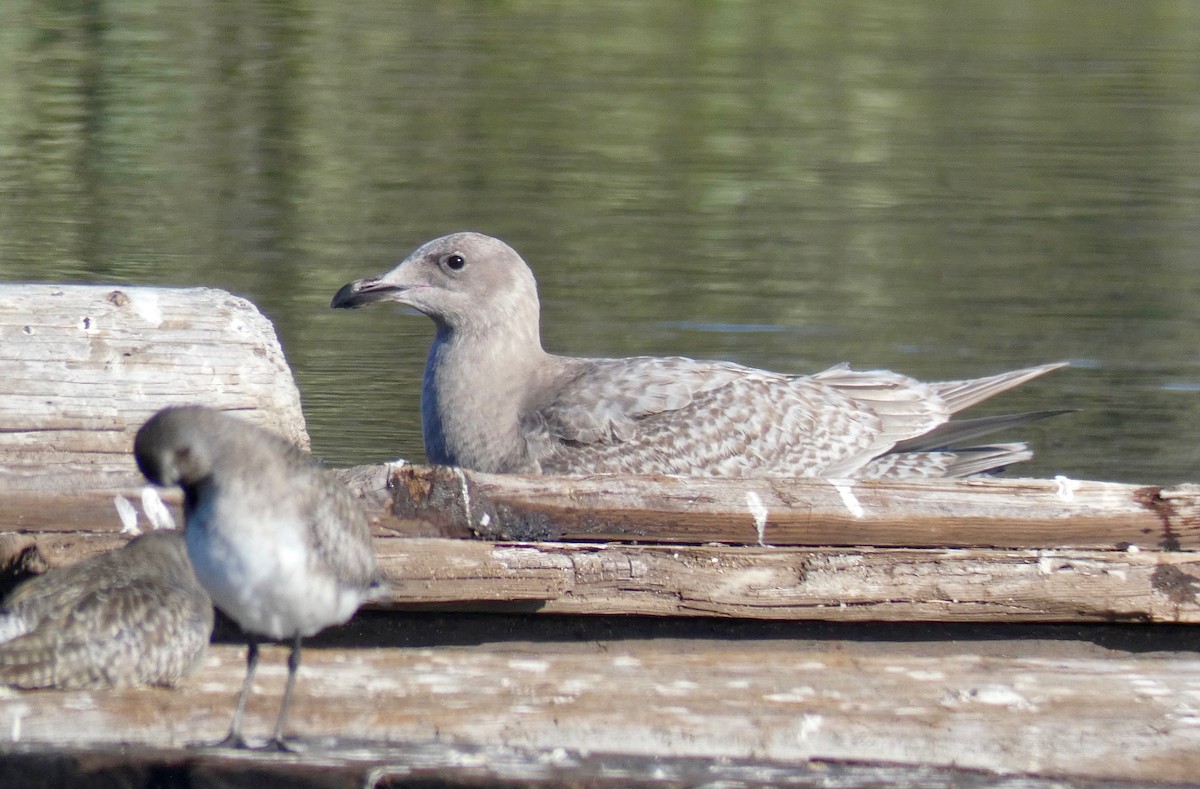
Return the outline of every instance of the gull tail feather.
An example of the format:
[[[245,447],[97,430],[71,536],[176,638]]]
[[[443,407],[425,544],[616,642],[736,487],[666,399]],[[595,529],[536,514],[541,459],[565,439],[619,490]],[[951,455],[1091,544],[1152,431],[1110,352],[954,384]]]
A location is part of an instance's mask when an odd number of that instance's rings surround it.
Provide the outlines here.
[[[1000,393],[1016,387],[1028,381],[1052,371],[1069,365],[1069,362],[1057,362],[1003,373],[992,376],[965,380],[942,382],[931,384],[947,405],[951,413],[956,413]]]

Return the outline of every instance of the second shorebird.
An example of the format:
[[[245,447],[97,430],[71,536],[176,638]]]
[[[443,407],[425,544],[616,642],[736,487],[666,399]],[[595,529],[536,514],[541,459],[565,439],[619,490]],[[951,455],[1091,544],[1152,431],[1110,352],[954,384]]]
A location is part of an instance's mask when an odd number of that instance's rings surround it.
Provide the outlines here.
[[[437,329],[425,371],[421,403],[425,450],[430,462],[498,473],[619,473],[715,476],[958,477],[997,469],[1033,456],[1023,442],[961,447],[959,442],[1058,412],[1009,415],[951,422],[951,415],[1060,366],[1049,364],[972,380],[926,383],[889,371],[852,371],[842,365],[815,375],[787,375],[725,363],[681,358],[585,359],[547,354],[541,346],[537,286],[530,269],[512,248],[495,238],[468,231],[429,241],[388,273],[347,284],[334,296],[331,307],[351,308],[386,299],[410,306],[432,317]]]
[[[248,640],[247,672],[224,746],[247,747],[241,733],[241,721],[257,664],[259,638],[292,641],[286,689],[269,746],[286,751],[284,728],[300,658],[303,638],[346,621],[381,588],[366,515],[348,490],[318,467],[311,457],[279,436],[209,407],[192,406],[163,409],[137,432],[134,451],[140,470],[155,485],[180,485],[184,491],[185,537],[196,575],[218,608],[241,627]]]
[[[148,685],[175,686],[197,666],[205,654],[213,627],[213,607],[208,595],[198,582],[189,561],[183,535],[174,531],[153,531],[137,537],[124,546],[23,581],[4,601],[0,609],[0,683],[23,688],[103,688]]]

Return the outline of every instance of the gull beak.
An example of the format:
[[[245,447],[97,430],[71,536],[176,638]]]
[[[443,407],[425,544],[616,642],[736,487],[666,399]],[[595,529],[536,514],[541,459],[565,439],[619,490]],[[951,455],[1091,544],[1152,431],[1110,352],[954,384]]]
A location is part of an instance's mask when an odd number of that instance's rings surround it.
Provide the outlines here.
[[[404,292],[408,287],[395,285],[386,281],[387,275],[382,275],[361,279],[344,285],[334,296],[331,303],[331,308],[356,308],[374,302],[393,299],[395,295]]]

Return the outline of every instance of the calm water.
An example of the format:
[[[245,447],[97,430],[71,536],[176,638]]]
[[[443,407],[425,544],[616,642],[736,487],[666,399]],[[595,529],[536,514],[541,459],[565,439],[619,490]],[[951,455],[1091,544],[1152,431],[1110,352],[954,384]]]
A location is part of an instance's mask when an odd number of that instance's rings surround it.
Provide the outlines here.
[[[503,236],[524,254],[541,280],[547,348],[584,355],[683,353],[790,371],[815,371],[843,360],[943,380],[1063,358],[1078,364],[997,401],[993,410],[1075,407],[1079,412],[1024,431],[1040,453],[1025,473],[1150,482],[1200,481],[1200,326],[1200,3],[1009,2],[611,3],[298,2],[205,4],[147,0],[80,4],[0,2],[0,279],[223,287],[252,299],[274,320],[301,387],[315,451],[337,465],[421,455],[416,393],[432,324],[389,307],[332,313],[328,299],[346,281],[386,270],[424,239],[462,228]]]

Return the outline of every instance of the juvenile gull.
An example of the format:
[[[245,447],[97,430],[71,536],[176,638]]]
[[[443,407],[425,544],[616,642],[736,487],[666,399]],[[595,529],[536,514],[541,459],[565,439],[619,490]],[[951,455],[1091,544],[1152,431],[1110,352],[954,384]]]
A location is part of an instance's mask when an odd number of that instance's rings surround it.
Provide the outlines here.
[[[181,532],[157,531],[138,536],[122,547],[34,577],[17,586],[0,607],[0,683],[25,688],[103,688],[144,685],[174,686],[193,670],[204,656],[213,628],[213,605],[192,569]]]
[[[257,666],[259,638],[292,640],[286,689],[269,747],[288,750],[282,736],[304,639],[331,625],[344,623],[381,588],[367,518],[348,490],[323,472],[309,456],[284,439],[212,408],[189,406],[161,410],[137,432],[134,452],[140,469],[152,483],[183,486],[186,545],[198,577],[218,608],[241,626],[248,643],[246,676],[224,745],[247,747],[241,733],[241,720]]]
[[[421,402],[424,443],[429,462],[499,473],[622,473],[724,476],[955,477],[994,470],[1033,456],[1026,444],[1012,443],[950,449],[952,444],[1059,411],[949,422],[952,414],[1063,365],[1049,364],[972,380],[926,383],[889,371],[853,371],[842,365],[815,375],[784,375],[728,363],[669,358],[584,359],[548,354],[541,346],[536,281],[517,252],[498,239],[465,231],[429,241],[388,273],[348,283],[334,296],[331,307],[355,308],[375,301],[397,301],[432,317],[437,330],[425,369]]]

